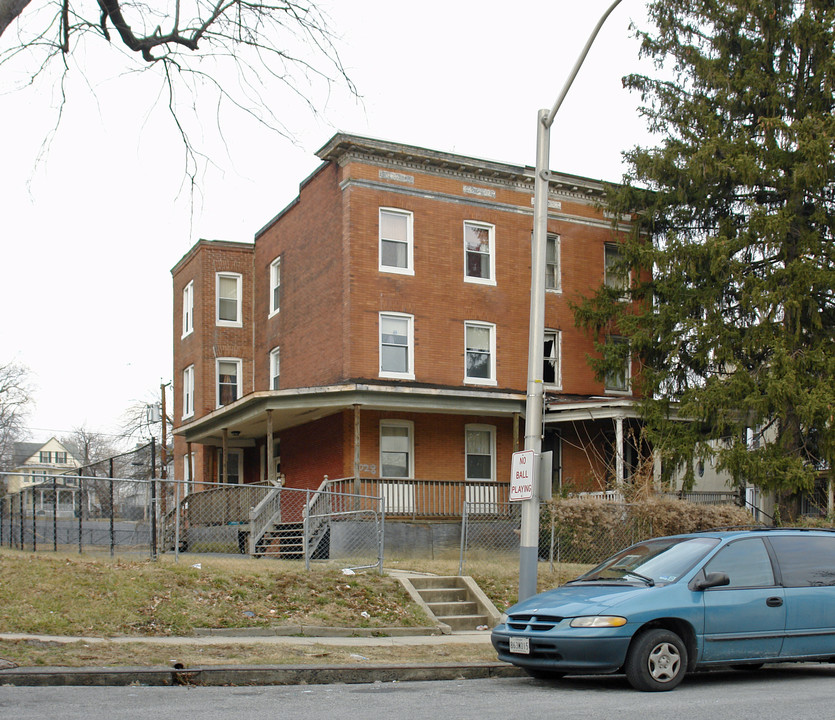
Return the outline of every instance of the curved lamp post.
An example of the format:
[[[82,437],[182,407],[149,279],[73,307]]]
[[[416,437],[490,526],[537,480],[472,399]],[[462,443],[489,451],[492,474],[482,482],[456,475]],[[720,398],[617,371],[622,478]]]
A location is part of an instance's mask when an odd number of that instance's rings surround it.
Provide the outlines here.
[[[602,25],[621,0],[615,0],[601,17],[586,43],[556,101],[550,110],[539,110],[537,118],[537,139],[531,276],[531,304],[529,338],[527,394],[526,399],[525,450],[533,450],[538,458],[541,452],[543,405],[545,262],[548,211],[550,128],[561,105]],[[540,499],[538,487],[534,484],[533,498],[522,501],[520,550],[519,601],[536,594],[539,529]]]

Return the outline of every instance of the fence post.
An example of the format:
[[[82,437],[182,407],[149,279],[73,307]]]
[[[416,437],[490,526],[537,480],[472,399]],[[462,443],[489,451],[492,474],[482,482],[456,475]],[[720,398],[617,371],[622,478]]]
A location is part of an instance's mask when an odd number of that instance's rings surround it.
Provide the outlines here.
[[[463,573],[466,541],[468,522],[468,504],[466,499],[463,504],[462,513],[461,536],[460,545],[459,564],[458,575],[462,577]]]
[[[33,533],[32,542],[32,551],[37,553],[37,542],[36,537],[37,533],[36,531],[37,527],[36,518],[36,505],[37,507],[36,498],[36,494],[34,486],[32,488],[32,535]]]
[[[381,520],[380,525],[378,554],[379,562],[379,574],[383,576],[384,568],[383,570],[384,559],[385,537],[385,504],[383,498],[378,498],[378,506],[380,510],[380,515]]]
[[[57,476],[53,474],[52,478],[53,480],[53,551],[57,553],[57,515],[58,499],[57,480]]]
[[[78,483],[78,551],[81,555],[83,551],[83,541],[82,537],[83,529],[83,515],[84,511],[83,507],[84,491],[84,479],[79,474]]]
[[[310,499],[310,489],[307,489],[305,497],[305,505],[303,509],[303,550],[305,562],[305,569],[309,571],[310,567],[309,536],[309,521]]]
[[[156,451],[155,438],[151,437],[151,486],[150,490],[151,502],[151,508],[150,519],[151,523],[150,530],[150,560],[156,560],[157,542],[156,509],[157,502],[156,495],[156,482],[155,478],[156,470]],[[224,464],[227,460],[226,455],[224,452]]]
[[[115,552],[115,533],[114,510],[114,471],[113,458],[110,458],[109,467],[109,494],[110,516],[110,556],[114,558]]]

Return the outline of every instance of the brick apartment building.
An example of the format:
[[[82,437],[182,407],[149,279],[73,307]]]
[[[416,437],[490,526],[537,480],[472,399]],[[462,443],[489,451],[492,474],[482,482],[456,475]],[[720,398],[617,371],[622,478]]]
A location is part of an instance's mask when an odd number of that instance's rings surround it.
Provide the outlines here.
[[[282,476],[287,487],[318,489],[325,479],[358,479],[386,495],[391,508],[421,516],[426,486],[461,488],[448,511],[458,513],[461,499],[506,497],[512,451],[521,449],[524,427],[530,288],[533,169],[337,133],[317,154],[323,164],[301,184],[298,197],[256,233],[254,244],[199,240],[173,269],[174,317],[175,477],[196,482],[261,483]],[[625,281],[606,269],[618,255],[612,220],[600,209],[603,184],[586,178],[554,174],[549,199],[545,356],[546,411],[543,449],[554,450],[554,486],[597,491],[628,475],[634,462],[629,429],[635,420],[629,367],[600,383],[586,359],[594,351],[591,339],[575,327],[569,301],[601,284]]]

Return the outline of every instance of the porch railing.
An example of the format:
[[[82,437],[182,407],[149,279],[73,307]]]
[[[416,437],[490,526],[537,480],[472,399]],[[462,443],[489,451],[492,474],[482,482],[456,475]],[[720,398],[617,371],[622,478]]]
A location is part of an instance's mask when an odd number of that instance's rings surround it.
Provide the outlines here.
[[[439,480],[360,478],[347,477],[329,480],[321,488],[340,494],[340,501],[348,506],[336,510],[353,510],[356,500],[351,496],[368,497],[383,497],[383,510],[387,518],[434,519],[460,519],[466,502],[488,513],[495,512],[495,508],[508,502],[509,484],[492,481],[447,481]]]
[[[255,505],[250,508],[248,516],[250,532],[248,541],[249,545],[248,550],[250,555],[254,555],[258,544],[268,530],[281,521],[281,485],[277,484],[267,488],[266,495]]]

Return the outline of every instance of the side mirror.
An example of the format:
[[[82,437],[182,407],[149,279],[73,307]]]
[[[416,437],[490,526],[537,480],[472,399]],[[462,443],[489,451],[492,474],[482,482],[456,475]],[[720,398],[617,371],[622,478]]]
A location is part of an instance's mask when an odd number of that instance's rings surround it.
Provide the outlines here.
[[[723,572],[712,572],[705,575],[704,579],[698,580],[693,584],[693,589],[698,591],[708,589],[713,587],[726,586],[730,584],[730,580],[728,574]]]

